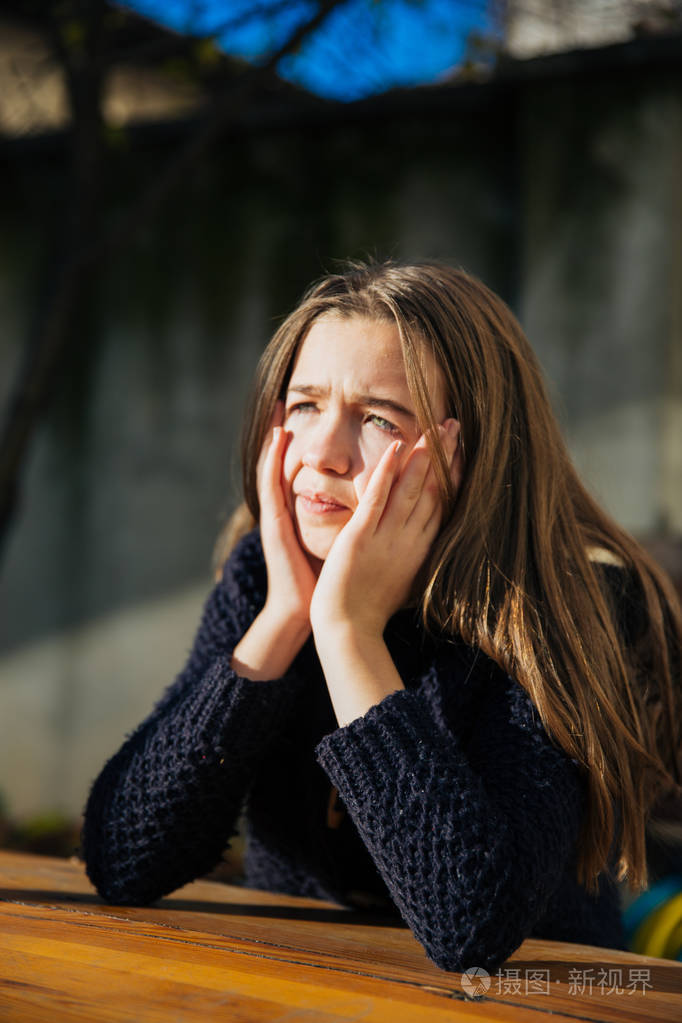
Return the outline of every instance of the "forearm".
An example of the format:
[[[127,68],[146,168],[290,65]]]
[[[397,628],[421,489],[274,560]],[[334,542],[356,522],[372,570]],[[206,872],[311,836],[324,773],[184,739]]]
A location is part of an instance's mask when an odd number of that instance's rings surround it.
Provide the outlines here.
[[[423,694],[408,690],[387,699],[363,717],[325,737],[317,748],[318,758],[349,811],[400,912],[433,961],[445,969],[462,969],[475,964],[495,969],[531,932],[561,876],[578,830],[577,783],[572,765],[552,746],[536,749],[531,737],[522,735],[520,756],[515,758],[501,715],[484,741],[485,757],[471,762],[455,732],[449,737],[441,730]]]
[[[361,716],[391,693],[405,688],[382,636],[364,634],[349,625],[331,628],[318,629],[315,634],[315,642],[338,723],[341,728]]]
[[[234,649],[231,664],[234,671],[242,677],[255,681],[278,679],[282,677],[289,668],[310,634],[310,623],[288,617],[283,617],[269,607],[267,603]]]
[[[232,832],[246,792],[259,763],[279,727],[286,727],[287,715],[294,699],[296,682],[292,679],[283,680],[276,686],[261,686],[235,676],[225,658],[219,658],[202,677],[187,675],[183,686],[161,711],[155,711],[108,763],[94,784],[87,804],[82,840],[88,874],[102,896],[113,903],[144,904],[207,872],[218,862]]]

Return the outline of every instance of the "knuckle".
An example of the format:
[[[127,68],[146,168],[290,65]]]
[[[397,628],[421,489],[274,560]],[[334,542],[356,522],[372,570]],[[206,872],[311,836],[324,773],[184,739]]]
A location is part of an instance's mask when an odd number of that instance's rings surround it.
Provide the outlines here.
[[[424,490],[423,486],[419,485],[416,481],[407,481],[405,488],[405,497],[412,502],[416,501]]]

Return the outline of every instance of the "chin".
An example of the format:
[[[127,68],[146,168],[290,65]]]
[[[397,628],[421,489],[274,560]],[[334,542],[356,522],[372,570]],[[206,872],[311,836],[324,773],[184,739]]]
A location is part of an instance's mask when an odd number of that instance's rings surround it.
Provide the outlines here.
[[[301,547],[305,551],[309,558],[319,563],[320,568],[322,563],[326,559],[334,541],[340,532],[340,529],[321,528],[320,529],[302,528],[299,523],[297,530]]]

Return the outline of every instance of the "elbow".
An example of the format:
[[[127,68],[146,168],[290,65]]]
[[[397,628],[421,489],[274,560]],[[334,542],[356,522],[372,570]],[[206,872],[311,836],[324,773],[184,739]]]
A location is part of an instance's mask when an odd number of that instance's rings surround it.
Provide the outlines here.
[[[428,958],[443,971],[460,972],[473,968],[481,968],[490,973],[496,971],[519,947],[532,931],[534,913],[531,906],[521,904],[517,892],[515,897],[501,885],[492,884],[484,890],[470,891],[470,898],[443,898],[436,903],[431,903],[429,913],[410,914],[413,933],[423,947]]]
[[[155,902],[163,893],[159,880],[151,870],[145,870],[129,856],[123,857],[110,856],[105,842],[82,841],[81,851],[87,876],[101,898],[111,905],[143,906]]]
[[[160,898],[163,893],[135,874],[127,874],[118,870],[103,870],[98,865],[86,862],[86,872],[89,879],[101,898],[110,905],[131,906],[141,906],[148,905]]]
[[[426,941],[421,940],[426,956],[440,969],[447,972],[461,973],[474,968],[493,973],[505,962],[520,945],[523,939],[503,941],[499,935],[481,935],[476,933],[476,927],[463,939]]]

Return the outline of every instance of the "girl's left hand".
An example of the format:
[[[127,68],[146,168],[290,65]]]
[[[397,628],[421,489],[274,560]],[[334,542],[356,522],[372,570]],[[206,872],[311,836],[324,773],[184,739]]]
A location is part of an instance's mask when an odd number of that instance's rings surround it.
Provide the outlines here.
[[[312,628],[318,641],[323,631],[350,626],[365,637],[380,638],[390,617],[406,603],[416,576],[426,558],[439,530],[442,514],[442,501],[425,436],[422,436],[401,465],[400,443],[396,442],[389,446],[376,467],[353,515],[335,540],[324,563],[314,591],[310,612]],[[461,477],[461,452],[458,448],[459,424],[453,419],[438,427],[456,489]]]

